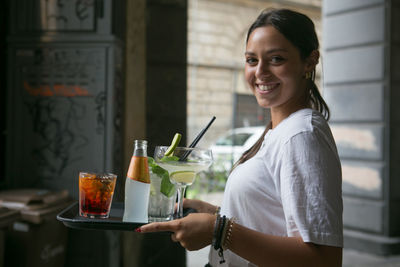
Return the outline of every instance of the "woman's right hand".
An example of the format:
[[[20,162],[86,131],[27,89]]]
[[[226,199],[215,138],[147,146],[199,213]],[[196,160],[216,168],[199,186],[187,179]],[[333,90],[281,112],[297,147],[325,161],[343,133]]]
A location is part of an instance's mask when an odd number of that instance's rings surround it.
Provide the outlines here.
[[[183,207],[186,208],[191,208],[197,210],[198,213],[204,213],[215,214],[217,210],[218,206],[216,206],[204,201],[193,199],[186,199],[186,197],[183,201]]]

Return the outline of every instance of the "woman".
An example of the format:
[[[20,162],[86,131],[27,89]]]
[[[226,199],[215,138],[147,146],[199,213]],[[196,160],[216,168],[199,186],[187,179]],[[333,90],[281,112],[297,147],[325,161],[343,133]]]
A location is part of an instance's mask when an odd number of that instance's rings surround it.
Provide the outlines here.
[[[290,10],[281,9],[263,11],[248,31],[245,56],[245,78],[260,106],[271,110],[271,121],[267,126],[263,135],[255,145],[241,157],[228,178],[220,215],[214,214],[217,207],[198,200],[185,200],[184,206],[197,209],[199,213],[191,214],[184,218],[170,222],[149,224],[137,229],[141,232],[171,231],[173,240],[179,242],[188,250],[196,250],[211,244],[210,259],[211,266],[341,266],[343,238],[342,227],[341,167],[333,137],[328,126],[329,110],[314,82],[315,68],[319,58],[318,41],[312,21],[304,15]]]

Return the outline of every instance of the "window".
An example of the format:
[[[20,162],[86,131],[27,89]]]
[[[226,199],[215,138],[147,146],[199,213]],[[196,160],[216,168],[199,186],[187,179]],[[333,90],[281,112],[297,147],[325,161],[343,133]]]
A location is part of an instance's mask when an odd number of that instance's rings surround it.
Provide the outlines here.
[[[252,135],[250,134],[244,133],[240,133],[238,134],[234,134],[224,137],[220,138],[216,143],[216,145],[225,146],[243,146],[248,138]]]

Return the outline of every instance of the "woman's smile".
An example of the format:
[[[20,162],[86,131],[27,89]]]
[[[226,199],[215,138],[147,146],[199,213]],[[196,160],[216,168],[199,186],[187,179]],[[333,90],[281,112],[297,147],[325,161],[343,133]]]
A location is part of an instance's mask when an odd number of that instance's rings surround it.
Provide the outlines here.
[[[258,93],[263,94],[268,94],[272,92],[279,87],[280,83],[256,83],[256,87],[258,91]]]

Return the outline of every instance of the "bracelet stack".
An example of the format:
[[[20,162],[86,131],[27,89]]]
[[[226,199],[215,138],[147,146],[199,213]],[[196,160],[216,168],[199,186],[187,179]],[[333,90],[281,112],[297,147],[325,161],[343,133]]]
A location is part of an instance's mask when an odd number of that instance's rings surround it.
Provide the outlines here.
[[[215,221],[213,237],[212,241],[212,245],[215,250],[218,250],[218,254],[221,258],[220,264],[221,264],[225,262],[223,254],[223,251],[227,249],[230,245],[232,241],[232,231],[234,222],[233,218],[228,219],[225,215],[221,217],[221,215],[217,213],[216,221]]]

